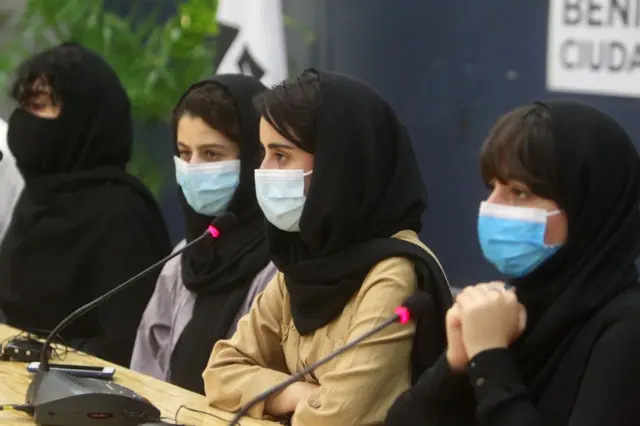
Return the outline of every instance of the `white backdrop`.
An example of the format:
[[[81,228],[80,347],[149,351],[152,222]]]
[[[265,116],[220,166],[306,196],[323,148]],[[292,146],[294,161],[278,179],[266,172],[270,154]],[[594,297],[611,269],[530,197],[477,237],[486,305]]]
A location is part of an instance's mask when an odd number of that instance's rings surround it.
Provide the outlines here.
[[[551,91],[633,97],[640,97],[640,9],[640,2],[614,2],[603,0],[549,0],[547,63],[547,88]]]

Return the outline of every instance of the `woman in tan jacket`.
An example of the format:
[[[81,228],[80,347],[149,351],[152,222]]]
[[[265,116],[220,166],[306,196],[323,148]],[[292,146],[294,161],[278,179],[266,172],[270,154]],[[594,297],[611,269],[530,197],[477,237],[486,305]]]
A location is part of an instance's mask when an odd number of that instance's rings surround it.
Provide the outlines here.
[[[436,305],[434,320],[442,318],[451,300],[446,280],[436,260],[428,274],[416,274],[416,267],[405,252],[414,250],[429,258],[430,252],[417,238],[426,204],[426,194],[408,133],[386,101],[366,84],[347,76],[310,70],[294,81],[286,82],[259,96],[256,103],[261,114],[260,137],[265,150],[265,160],[255,174],[257,199],[269,223],[266,231],[271,258],[280,271],[241,320],[233,338],[216,343],[204,376],[206,395],[213,406],[233,412],[261,393],[385,321],[408,296],[429,285]],[[394,324],[253,408],[248,413],[254,417],[291,417],[294,426],[369,425],[381,424],[394,399],[410,385],[417,361],[434,361],[438,350],[444,349],[444,337],[439,335],[429,353],[412,354],[414,326]]]

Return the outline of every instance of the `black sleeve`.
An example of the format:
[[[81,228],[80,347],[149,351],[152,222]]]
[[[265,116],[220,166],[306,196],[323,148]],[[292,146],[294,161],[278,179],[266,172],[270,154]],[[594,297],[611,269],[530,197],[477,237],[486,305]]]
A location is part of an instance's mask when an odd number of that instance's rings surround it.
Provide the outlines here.
[[[422,374],[415,386],[401,394],[389,410],[385,422],[385,426],[428,425],[443,416],[457,415],[453,410],[457,410],[460,416],[466,411],[459,409],[462,407],[472,407],[476,404],[473,399],[472,391],[466,374],[454,374],[451,370],[444,354],[442,354],[438,361]]]
[[[141,214],[140,209],[121,213],[117,220],[110,221],[111,225],[105,232],[100,244],[91,257],[89,266],[94,272],[94,281],[90,283],[91,297],[96,298],[106,293],[170,253],[171,249],[164,224],[149,220],[149,215]],[[96,313],[101,332],[100,334],[83,342],[83,350],[114,363],[128,367],[129,365],[138,326],[143,313],[154,290],[156,281],[161,269],[159,268],[99,306]]]
[[[600,339],[593,351],[584,374],[568,426],[638,426],[640,417],[636,408],[640,400],[640,365],[637,361],[637,355],[640,351],[640,344],[637,321],[622,321],[612,326]],[[482,426],[541,426],[545,424],[528,395],[526,386],[522,382],[513,360],[507,349],[496,349],[480,353],[471,361],[468,372],[477,401],[477,425]]]

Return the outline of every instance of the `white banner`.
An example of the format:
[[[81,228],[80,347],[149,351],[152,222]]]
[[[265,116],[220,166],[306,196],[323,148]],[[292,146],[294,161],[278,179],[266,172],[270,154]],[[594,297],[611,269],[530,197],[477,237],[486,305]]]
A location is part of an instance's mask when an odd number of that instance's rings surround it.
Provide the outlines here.
[[[640,2],[633,0],[549,0],[548,42],[547,51],[547,88],[551,91],[631,97],[640,97]]]
[[[236,74],[240,73],[252,75],[258,78],[267,86],[272,86],[287,78],[287,61],[281,0],[219,0],[216,18],[220,26],[219,43],[221,60],[216,71],[219,74],[227,73]]]

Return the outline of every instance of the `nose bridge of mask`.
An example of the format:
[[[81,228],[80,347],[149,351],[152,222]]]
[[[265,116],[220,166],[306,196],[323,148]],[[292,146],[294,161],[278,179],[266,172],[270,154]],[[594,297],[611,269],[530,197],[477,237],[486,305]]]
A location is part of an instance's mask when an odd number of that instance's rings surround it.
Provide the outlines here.
[[[561,210],[548,211],[544,209],[538,208],[514,206],[491,203],[486,202],[482,202],[480,208],[479,215],[482,216],[531,222],[546,223],[547,217],[559,214]]]
[[[296,180],[302,177],[310,175],[313,171],[304,172],[304,170],[300,169],[255,169],[254,173],[256,178],[265,179],[292,180]]]
[[[256,188],[260,187],[259,192],[261,196],[276,198],[296,198],[304,196],[304,176],[310,174],[310,172],[305,173],[303,170],[289,170],[267,169],[257,169],[255,172],[255,180]]]
[[[196,163],[192,164],[187,162],[176,156],[174,159],[176,170],[186,174],[195,173],[210,173],[236,171],[240,169],[240,160],[229,160],[216,162]]]

